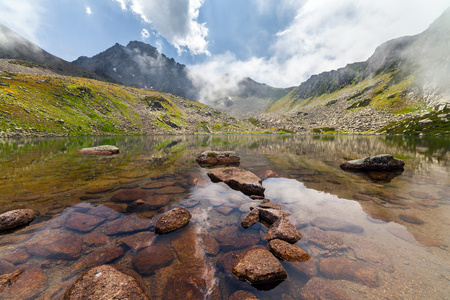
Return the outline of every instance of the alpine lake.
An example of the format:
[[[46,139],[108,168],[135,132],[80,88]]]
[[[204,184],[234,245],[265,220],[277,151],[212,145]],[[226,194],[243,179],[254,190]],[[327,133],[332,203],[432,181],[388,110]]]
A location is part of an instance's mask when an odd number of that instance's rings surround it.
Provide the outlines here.
[[[65,293],[83,272],[96,266],[110,264],[134,274],[148,289],[153,299],[227,299],[238,290],[248,291],[260,299],[301,299],[306,296],[305,285],[314,277],[319,284],[308,287],[309,293],[343,295],[350,299],[450,299],[450,289],[450,136],[345,136],[323,135],[213,135],[161,136],[77,137],[21,139],[0,139],[0,213],[19,208],[30,208],[40,213],[28,226],[0,233],[0,274],[7,274],[20,269],[24,271],[15,282],[0,292],[0,299],[63,299]],[[259,222],[246,229],[241,227],[241,220],[260,200],[254,200],[222,183],[213,183],[207,175],[208,169],[198,165],[195,158],[206,150],[235,151],[240,155],[240,168],[254,173],[262,179],[266,198],[281,205],[282,209],[290,213],[289,219],[303,235],[297,244],[312,257],[306,262],[280,261],[289,276],[286,280],[267,286],[254,286],[235,277],[230,269],[241,250],[257,245],[267,248],[268,242],[263,237],[268,228]],[[341,170],[339,166],[344,161],[385,153],[405,161],[405,171],[394,173],[354,173]],[[188,226],[168,234],[155,234],[154,225],[161,214],[175,207],[186,207],[192,216]],[[120,150],[120,154],[109,156],[86,156],[75,154],[76,150],[97,145],[116,145]],[[150,205],[142,205],[135,200],[157,197],[158,201]],[[138,255],[151,246],[160,255]],[[265,175],[269,169],[278,175],[270,178]],[[332,222],[349,225],[335,229]],[[346,230],[355,226],[363,230]]]

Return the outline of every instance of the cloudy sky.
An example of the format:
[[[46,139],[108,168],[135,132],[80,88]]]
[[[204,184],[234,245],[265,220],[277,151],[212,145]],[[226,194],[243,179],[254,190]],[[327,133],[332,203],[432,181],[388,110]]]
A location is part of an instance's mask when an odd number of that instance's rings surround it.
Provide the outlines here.
[[[418,34],[423,31],[450,6],[450,0],[339,0],[120,0],[0,0],[0,22],[53,54],[72,62],[81,55],[92,56],[118,43],[125,46],[132,40],[140,40],[155,46],[164,54],[187,66],[193,71],[212,79],[217,79],[225,73],[249,77],[276,87],[284,87],[298,85],[312,75],[338,68],[352,62],[366,60],[382,42],[401,36]]]

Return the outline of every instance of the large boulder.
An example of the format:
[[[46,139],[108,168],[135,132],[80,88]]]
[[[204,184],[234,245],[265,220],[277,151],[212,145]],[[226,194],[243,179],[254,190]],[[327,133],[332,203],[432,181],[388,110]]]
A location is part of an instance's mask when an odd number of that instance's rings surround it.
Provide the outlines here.
[[[106,145],[102,145],[100,146],[92,147],[88,148],[84,148],[75,152],[76,154],[87,155],[101,155],[99,156],[118,154],[120,149],[114,146]]]
[[[269,240],[278,239],[283,240],[290,243],[295,243],[301,239],[302,235],[298,230],[288,219],[282,218],[275,222],[269,229],[265,235],[265,239],[271,241]]]
[[[211,170],[207,173],[210,179],[214,182],[224,182],[229,186],[234,189],[242,192],[247,195],[253,195],[264,196],[264,191],[265,189],[262,185],[262,180],[257,176],[251,172],[243,170],[238,168],[232,167],[226,168],[219,168]]]
[[[103,265],[86,271],[64,295],[64,299],[74,300],[89,299],[103,300],[110,299],[129,299],[144,300],[151,299],[148,291],[133,277],[119,271],[113,267],[108,265]]]
[[[219,165],[239,165],[240,161],[240,158],[235,151],[206,151],[202,153],[201,153],[196,160],[200,166]]]
[[[155,228],[155,232],[158,234],[163,234],[172,232],[182,228],[188,225],[190,218],[191,220],[191,215],[187,209],[182,207],[178,207],[180,208],[175,208],[165,213],[157,220]]]
[[[253,284],[262,284],[270,282],[283,280],[287,278],[287,274],[280,262],[269,250],[261,248],[255,248],[247,251],[237,258],[232,268],[232,273],[240,279],[246,280]]]
[[[2,214],[0,214],[0,231],[12,229],[28,224],[34,220],[37,214],[37,212],[33,210],[29,209],[16,209],[18,210],[14,210],[8,211]]]
[[[348,161],[341,164],[340,167],[345,170],[356,171],[385,171],[404,170],[404,163],[402,160],[395,158],[391,155],[387,154],[378,155],[354,160]]]

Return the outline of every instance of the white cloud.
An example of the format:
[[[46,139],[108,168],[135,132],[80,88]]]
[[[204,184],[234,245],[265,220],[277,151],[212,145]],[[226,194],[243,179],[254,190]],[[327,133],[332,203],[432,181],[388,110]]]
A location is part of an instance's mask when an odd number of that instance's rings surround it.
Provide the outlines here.
[[[91,15],[92,13],[92,11],[90,7],[88,5],[86,8],[86,14]]]
[[[144,40],[150,37],[150,34],[147,29],[143,28],[141,32],[141,39]]]
[[[209,55],[207,38],[208,34],[208,29],[205,24],[198,23],[199,10],[203,4],[204,0],[166,0],[162,1],[158,0],[114,0],[120,3],[122,10],[129,9],[140,16],[144,22],[149,23],[152,28],[156,31],[175,47],[179,53],[189,50],[190,53],[195,55],[200,54],[204,54]]]

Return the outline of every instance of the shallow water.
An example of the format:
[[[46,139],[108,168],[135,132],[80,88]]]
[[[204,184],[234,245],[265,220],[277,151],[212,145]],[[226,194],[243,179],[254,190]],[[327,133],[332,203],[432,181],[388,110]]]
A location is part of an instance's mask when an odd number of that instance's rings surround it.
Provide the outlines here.
[[[0,212],[18,208],[30,208],[39,212],[39,216],[28,226],[0,235],[0,275],[19,269],[25,270],[17,282],[0,293],[0,299],[59,299],[84,270],[106,263],[137,270],[155,299],[197,298],[226,299],[236,290],[248,290],[261,299],[299,299],[303,287],[311,277],[319,277],[354,299],[447,299],[450,294],[449,222],[450,186],[450,137],[353,136],[199,135],[200,136],[94,137],[11,140],[0,140]],[[297,244],[313,257],[306,263],[282,262],[289,278],[271,289],[260,290],[235,278],[229,271],[235,252],[253,245],[268,246],[263,234],[268,228],[258,223],[247,229],[240,228],[240,222],[249,209],[252,199],[222,183],[212,183],[206,174],[208,170],[195,163],[198,153],[210,150],[237,150],[241,158],[240,168],[251,171],[263,179],[266,197],[291,213],[290,219],[304,236]],[[345,172],[338,167],[342,161],[388,152],[405,161],[405,171],[399,174],[369,174]],[[187,227],[177,232],[159,236],[154,234],[154,224],[161,213],[177,206],[187,207],[193,216]],[[324,265],[333,257],[346,258],[365,267],[377,282],[369,284],[352,277],[336,278],[326,272]],[[74,154],[77,149],[101,144],[111,144],[120,147],[121,154],[110,157],[87,157]],[[149,245],[163,249],[163,255],[153,262],[137,261],[137,254]],[[363,232],[329,230],[324,223],[331,218],[362,227]],[[157,205],[145,206],[133,204],[134,199],[160,197]],[[279,174],[276,178],[265,178],[267,169]],[[152,266],[144,271],[139,265],[147,263]]]

